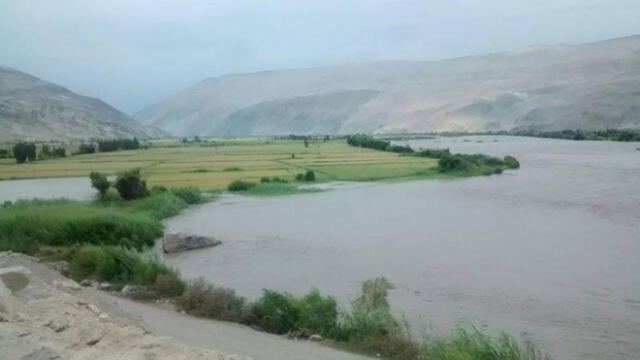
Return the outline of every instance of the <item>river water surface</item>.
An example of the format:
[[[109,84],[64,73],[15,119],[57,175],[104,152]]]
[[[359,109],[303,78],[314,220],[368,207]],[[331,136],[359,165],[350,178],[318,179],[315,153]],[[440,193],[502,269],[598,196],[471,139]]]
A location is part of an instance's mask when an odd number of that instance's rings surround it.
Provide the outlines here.
[[[187,278],[203,277],[219,285],[228,286],[253,299],[265,288],[301,293],[315,287],[335,296],[345,305],[353,298],[363,280],[384,274],[396,287],[390,294],[392,306],[411,321],[417,329],[439,332],[447,331],[462,321],[520,334],[526,332],[557,359],[639,359],[640,353],[640,153],[632,143],[586,142],[510,137],[485,136],[411,141],[413,147],[448,147],[455,152],[514,155],[522,162],[522,169],[495,176],[462,179],[343,185],[327,192],[268,198],[227,195],[215,202],[193,208],[167,222],[168,231],[204,234],[223,240],[223,246],[166,257]]]

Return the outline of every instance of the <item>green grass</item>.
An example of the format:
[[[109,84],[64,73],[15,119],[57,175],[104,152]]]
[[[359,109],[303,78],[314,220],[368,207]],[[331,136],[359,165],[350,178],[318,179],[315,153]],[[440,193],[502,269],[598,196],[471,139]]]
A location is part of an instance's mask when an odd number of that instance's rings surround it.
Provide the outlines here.
[[[247,190],[246,193],[251,195],[262,196],[275,196],[317,192],[322,190],[315,189],[303,188],[299,184],[291,183],[259,183],[252,187]]]
[[[68,246],[78,244],[94,244],[120,246],[142,249],[153,245],[155,239],[162,235],[163,231],[162,219],[175,215],[190,204],[201,202],[203,198],[197,189],[187,188],[156,192],[147,198],[131,201],[123,201],[110,193],[99,201],[89,203],[67,200],[47,200],[22,201],[12,204],[2,205],[0,212],[0,251],[12,250],[32,254],[36,253],[40,246]]]

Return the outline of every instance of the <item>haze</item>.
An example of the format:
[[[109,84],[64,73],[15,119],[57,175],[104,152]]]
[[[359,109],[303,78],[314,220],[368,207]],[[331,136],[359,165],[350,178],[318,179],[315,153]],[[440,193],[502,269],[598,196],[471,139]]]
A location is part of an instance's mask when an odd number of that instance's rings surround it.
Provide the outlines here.
[[[329,65],[342,63],[396,59],[427,60],[514,49],[532,44],[553,43],[579,43],[640,33],[640,26],[636,14],[640,13],[640,2],[632,0],[555,0],[521,1],[496,0],[479,2],[471,0],[415,1],[340,1],[334,0],[312,1],[126,1],[92,2],[65,0],[55,1],[3,0],[0,12],[0,64],[10,66],[60,84],[73,91],[100,98],[129,113],[159,101],[181,89],[205,78],[230,73]]]

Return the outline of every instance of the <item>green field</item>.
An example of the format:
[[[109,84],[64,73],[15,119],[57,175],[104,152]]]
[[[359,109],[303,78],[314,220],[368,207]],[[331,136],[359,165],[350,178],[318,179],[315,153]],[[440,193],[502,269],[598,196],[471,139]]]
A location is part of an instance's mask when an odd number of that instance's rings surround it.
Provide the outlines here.
[[[311,142],[307,148],[301,140],[278,140],[266,138],[248,138],[231,141],[216,141],[217,146],[185,145],[177,141],[168,140],[151,142],[148,149],[79,155],[56,159],[44,160],[18,165],[13,159],[0,159],[0,179],[9,179],[87,176],[92,170],[114,175],[122,171],[139,167],[150,186],[161,185],[169,187],[194,186],[204,190],[224,189],[233,180],[239,179],[258,182],[264,176],[278,176],[292,181],[296,174],[308,170],[314,170],[318,181],[370,181],[443,176],[436,171],[437,159],[403,156],[393,153],[349,146],[342,140]]]

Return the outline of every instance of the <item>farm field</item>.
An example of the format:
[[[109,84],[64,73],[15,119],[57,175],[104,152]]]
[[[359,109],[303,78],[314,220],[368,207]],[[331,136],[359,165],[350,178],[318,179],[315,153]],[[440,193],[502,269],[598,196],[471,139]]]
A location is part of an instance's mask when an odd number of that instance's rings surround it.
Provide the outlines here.
[[[216,190],[225,188],[233,180],[259,181],[264,176],[279,177],[292,181],[297,173],[313,170],[318,181],[371,181],[444,176],[436,172],[437,160],[425,158],[401,156],[393,153],[353,147],[346,144],[344,140],[336,140],[313,142],[306,148],[302,140],[286,140],[247,138],[234,141],[216,142],[217,146],[184,145],[176,141],[151,142],[148,149],[78,155],[17,165],[13,159],[0,159],[0,179],[14,179],[87,176],[92,170],[112,175],[128,169],[140,168],[150,186],[159,185],[170,187],[194,186],[204,190]]]

